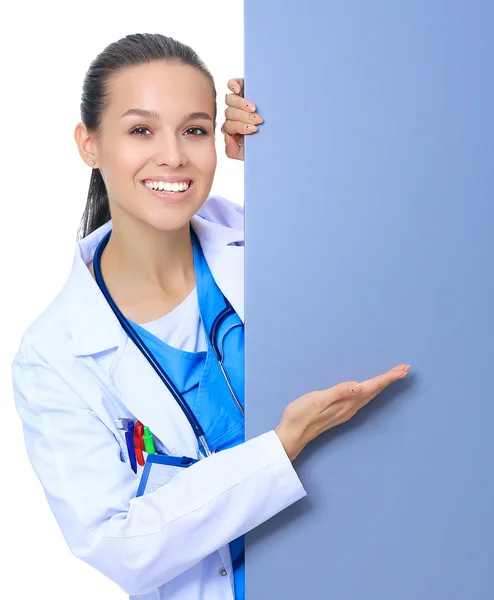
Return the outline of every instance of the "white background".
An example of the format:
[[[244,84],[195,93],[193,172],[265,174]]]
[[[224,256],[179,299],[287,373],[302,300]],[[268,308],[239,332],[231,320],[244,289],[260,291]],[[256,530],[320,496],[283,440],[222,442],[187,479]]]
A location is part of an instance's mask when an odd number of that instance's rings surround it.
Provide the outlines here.
[[[85,2],[13,2],[1,10],[2,34],[0,39],[2,67],[1,119],[2,223],[0,240],[3,263],[1,306],[0,395],[2,399],[1,442],[0,536],[2,549],[1,598],[67,600],[87,599],[122,600],[128,596],[115,584],[71,554],[48,507],[44,494],[25,453],[21,423],[14,406],[10,370],[22,333],[53,299],[67,279],[73,259],[77,230],[85,205],[91,171],[79,156],[73,136],[75,125],[80,120],[79,107],[83,78],[92,59],[108,44],[128,34],[138,32],[163,33],[187,44],[196,50],[215,78],[218,96],[217,142],[218,166],[212,192],[243,204],[243,163],[226,158],[220,127],[223,121],[228,78],[243,76],[243,0],[142,0],[138,2],[92,0]]]

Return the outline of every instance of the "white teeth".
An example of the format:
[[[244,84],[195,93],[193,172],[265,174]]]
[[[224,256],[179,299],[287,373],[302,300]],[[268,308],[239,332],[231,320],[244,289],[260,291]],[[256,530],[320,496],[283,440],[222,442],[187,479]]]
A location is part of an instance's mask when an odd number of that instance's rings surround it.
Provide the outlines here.
[[[179,182],[173,183],[162,181],[153,181],[147,180],[143,183],[149,188],[155,190],[165,191],[172,192],[182,192],[187,190],[190,185],[190,181]]]

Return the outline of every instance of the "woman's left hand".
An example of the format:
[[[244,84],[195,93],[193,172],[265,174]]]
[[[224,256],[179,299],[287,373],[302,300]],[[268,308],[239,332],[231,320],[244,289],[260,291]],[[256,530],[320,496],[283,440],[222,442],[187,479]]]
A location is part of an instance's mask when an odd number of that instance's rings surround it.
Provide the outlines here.
[[[233,93],[227,94],[225,100],[228,106],[225,111],[225,121],[220,129],[224,135],[226,155],[230,158],[240,160],[244,160],[244,135],[251,134],[257,131],[257,126],[264,121],[256,112],[256,106],[251,101],[244,99],[243,95],[244,89],[244,78],[237,78],[228,80],[228,87]]]

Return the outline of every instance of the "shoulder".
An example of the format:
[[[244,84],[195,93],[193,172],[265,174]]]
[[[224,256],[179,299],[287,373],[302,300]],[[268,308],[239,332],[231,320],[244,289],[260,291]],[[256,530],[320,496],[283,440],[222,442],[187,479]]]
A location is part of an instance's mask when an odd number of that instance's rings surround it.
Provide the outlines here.
[[[204,204],[198,212],[197,215],[209,221],[220,224],[233,229],[242,229],[244,222],[244,208],[243,206],[221,196],[215,195],[209,196]]]
[[[70,342],[70,330],[67,317],[66,284],[56,296],[29,325],[21,335],[16,353],[14,359],[23,362],[30,362],[33,358],[56,352],[64,352],[65,342]]]

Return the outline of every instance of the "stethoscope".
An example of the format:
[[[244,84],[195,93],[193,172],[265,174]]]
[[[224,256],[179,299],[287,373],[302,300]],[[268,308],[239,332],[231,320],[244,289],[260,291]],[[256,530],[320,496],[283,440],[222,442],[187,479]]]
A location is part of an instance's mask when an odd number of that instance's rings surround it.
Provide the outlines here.
[[[140,337],[121,312],[113,300],[104,282],[101,270],[101,257],[112,233],[111,229],[101,241],[95,250],[93,261],[93,268],[96,282],[124,330],[129,337],[136,345],[148,361],[175,399],[187,418],[197,438],[202,444],[207,456],[212,454],[205,438],[204,431],[181,393]],[[244,414],[244,410],[235,393],[223,364],[223,352],[216,346],[215,335],[224,320],[235,312],[227,298],[223,294],[226,306],[217,316],[212,325],[209,335],[209,339],[214,353],[232,396],[239,410]],[[195,236],[192,228],[191,233]]]

